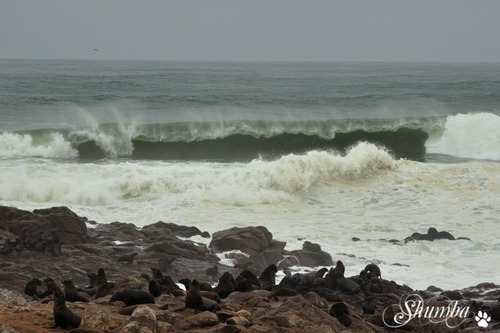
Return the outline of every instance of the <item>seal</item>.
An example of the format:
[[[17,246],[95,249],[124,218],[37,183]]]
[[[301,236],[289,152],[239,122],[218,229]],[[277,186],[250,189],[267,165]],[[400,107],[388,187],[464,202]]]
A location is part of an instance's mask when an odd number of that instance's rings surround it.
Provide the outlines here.
[[[337,302],[339,303],[334,303],[331,307],[329,311],[329,314],[338,319],[341,324],[349,328],[352,324],[352,320],[349,316],[349,311],[347,305],[343,302]]]
[[[231,273],[227,272],[224,272],[222,276],[219,279],[218,285],[214,288],[214,291],[218,293],[220,298],[223,299],[229,296],[234,290],[234,278]]]
[[[253,323],[253,317],[251,313],[249,311],[245,310],[241,310],[237,312],[231,317],[226,320],[226,324],[233,325],[239,325],[245,327],[250,327]]]
[[[265,269],[264,270],[259,277],[259,280],[261,284],[261,289],[271,291],[274,286],[275,286],[275,282],[276,274],[278,270],[276,265],[275,264],[271,264]]]
[[[109,302],[121,301],[125,303],[126,306],[129,306],[139,304],[155,303],[154,297],[148,292],[136,289],[126,289],[117,293],[112,296]]]
[[[97,278],[97,274],[92,272],[87,273],[87,275],[89,279],[89,284],[85,289],[95,288],[94,287],[96,286]]]
[[[161,286],[162,290],[162,291],[166,291],[169,293],[177,293],[180,289],[170,276],[166,275],[163,274],[159,269],[155,267],[151,267],[151,270],[153,274],[153,278],[152,279],[157,281],[157,283]]]
[[[34,298],[39,299],[43,298],[45,295],[44,291],[41,290],[42,285],[42,281],[41,280],[37,278],[32,278],[34,279],[29,280],[25,286],[24,291],[25,294]]]
[[[72,280],[63,280],[62,282],[64,286],[65,300],[71,302],[78,302],[76,301],[83,302],[89,302],[89,299],[79,294],[77,289],[74,284]]]
[[[85,288],[78,288],[77,290],[85,293],[90,296],[94,296],[96,293],[97,285],[96,287],[97,274],[92,272],[91,273],[87,273],[87,277],[89,278],[89,285],[84,287]]]
[[[95,286],[98,287],[107,283],[108,282],[104,268],[99,268],[97,274],[95,282]]]
[[[198,285],[199,285],[201,291],[213,291],[213,289],[211,285],[207,282],[198,281]],[[184,279],[180,279],[178,282],[184,285],[186,290],[188,290],[191,285],[191,280],[187,278],[182,278]]]
[[[111,289],[115,287],[115,283],[109,282],[105,282],[107,283],[103,284],[96,288],[95,295],[95,299],[108,295],[111,290]]]
[[[337,286],[337,281],[342,278],[344,278],[345,268],[345,267],[342,261],[338,260],[335,268],[331,268],[327,274],[325,278],[327,284],[330,288],[335,289]]]
[[[380,269],[376,264],[370,263],[363,270],[367,277],[370,278],[373,276],[377,278],[381,278],[381,273]]]
[[[212,279],[212,280],[216,280],[218,272],[218,268],[220,268],[216,265],[215,265],[211,267],[210,267],[205,270],[206,275]]]
[[[64,293],[61,289],[55,282],[52,278],[44,279],[48,289],[52,291],[54,295],[54,303],[53,308],[54,320],[54,324],[53,328],[73,329],[79,327],[81,323],[81,318],[74,313],[66,306],[65,301],[65,297]]]
[[[157,282],[158,281],[153,279],[148,281],[148,289],[150,294],[154,297],[158,297],[162,294],[162,290],[161,285]]]
[[[185,308],[192,308],[198,311],[207,311],[214,312],[220,309],[220,307],[218,303],[210,299],[201,296],[200,291],[199,284],[197,280],[193,280],[189,289],[187,292],[185,299]]]
[[[0,249],[0,254],[4,255],[8,255],[12,253],[14,250],[14,248],[8,239],[2,246]]]
[[[373,305],[373,295],[369,294],[367,294],[366,293],[365,298],[362,304],[362,308],[363,314],[368,314],[372,315],[375,314],[376,310],[376,307],[374,303]]]
[[[118,263],[121,262],[125,262],[129,264],[132,264],[135,257],[136,255],[137,257],[138,252],[132,252],[125,254],[121,255],[118,259]]]
[[[360,286],[354,281],[349,278],[342,277],[342,278],[337,279],[336,285],[339,290],[344,294],[356,294],[360,292]]]

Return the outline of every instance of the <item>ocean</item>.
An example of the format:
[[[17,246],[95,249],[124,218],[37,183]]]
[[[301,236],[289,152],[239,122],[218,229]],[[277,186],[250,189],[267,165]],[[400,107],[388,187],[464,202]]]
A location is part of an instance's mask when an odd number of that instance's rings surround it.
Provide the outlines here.
[[[382,277],[420,289],[433,285],[446,289],[457,289],[485,282],[500,283],[500,271],[497,267],[500,250],[500,63],[380,63],[180,62],[73,60],[0,60],[0,204],[31,210],[38,208],[65,205],[78,214],[101,223],[130,222],[139,227],[159,221],[196,226],[211,233],[234,226],[266,226],[277,240],[286,241],[288,250],[300,249],[305,239],[317,243],[336,260],[344,261],[347,276],[356,275],[370,261],[380,265]],[[430,226],[470,240],[419,242],[396,245],[388,240],[401,240],[415,232],[425,233]]]

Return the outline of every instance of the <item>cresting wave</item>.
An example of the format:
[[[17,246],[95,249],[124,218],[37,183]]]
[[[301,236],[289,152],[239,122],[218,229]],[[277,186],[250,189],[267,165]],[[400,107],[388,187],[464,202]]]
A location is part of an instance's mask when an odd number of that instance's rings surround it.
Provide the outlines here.
[[[371,142],[387,147],[395,156],[421,160],[425,151],[424,145],[428,135],[421,127],[436,128],[436,121],[407,121],[360,120],[356,121],[267,122],[263,121],[240,121],[216,123],[184,123],[124,125],[120,123],[114,124],[103,124],[89,128],[67,129],[44,129],[0,134],[0,157],[23,157],[74,158],[91,159],[126,157],[135,159],[178,160],[246,161],[261,157],[273,159],[292,153],[303,153],[313,150],[333,150],[345,153],[348,148],[361,141]]]
[[[125,125],[121,124],[103,124],[87,129],[44,129],[13,133],[0,133],[0,157],[29,157],[94,159],[124,157],[149,160],[201,160],[224,161],[248,161],[260,157],[273,159],[292,153],[300,154],[313,150],[337,151],[343,153],[351,146],[362,141],[371,142],[387,148],[395,157],[423,161],[427,152],[466,158],[500,160],[500,117],[490,113],[476,113],[411,120],[379,120],[288,122],[247,121],[214,123],[184,123]]]
[[[97,206],[115,204],[128,201],[137,202],[164,200],[174,197],[181,201],[208,201],[231,205],[266,204],[293,200],[294,196],[299,196],[309,192],[315,186],[340,179],[353,180],[373,176],[381,171],[395,168],[397,162],[386,151],[368,143],[361,143],[354,147],[344,156],[326,152],[312,151],[302,155],[290,154],[273,161],[255,160],[248,163],[184,163],[129,161],[117,163],[61,163],[49,160],[33,164],[28,163],[20,167],[13,159],[0,165],[0,200],[12,202],[31,202],[53,204],[71,204]]]

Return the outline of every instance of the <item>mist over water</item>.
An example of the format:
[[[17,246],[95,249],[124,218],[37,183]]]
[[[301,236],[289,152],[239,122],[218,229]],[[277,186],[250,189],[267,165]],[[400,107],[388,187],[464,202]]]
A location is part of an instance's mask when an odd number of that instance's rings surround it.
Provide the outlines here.
[[[500,191],[500,65],[493,64],[233,63],[108,62],[0,60],[0,204],[31,210],[42,207],[66,205],[79,214],[102,223],[121,221],[141,226],[162,220],[192,226],[211,232],[234,226],[264,225],[291,250],[301,248],[303,239],[318,243],[336,259],[345,262],[347,275],[357,274],[369,261],[379,263],[384,277],[421,289],[433,284],[443,288],[456,289],[483,282],[500,282],[500,272],[491,269],[491,263],[497,261],[500,244],[498,234]],[[393,245],[388,239],[403,239],[415,232],[425,233],[432,226],[472,240]],[[98,155],[81,158],[94,148]],[[380,143],[384,140],[399,152]]]

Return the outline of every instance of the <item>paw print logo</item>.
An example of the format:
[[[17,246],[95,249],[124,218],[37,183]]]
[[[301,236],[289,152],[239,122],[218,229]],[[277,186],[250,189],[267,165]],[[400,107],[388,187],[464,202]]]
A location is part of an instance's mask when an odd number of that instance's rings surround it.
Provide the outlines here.
[[[491,320],[491,316],[486,312],[479,310],[477,314],[474,318],[480,328],[481,327],[486,328]]]

